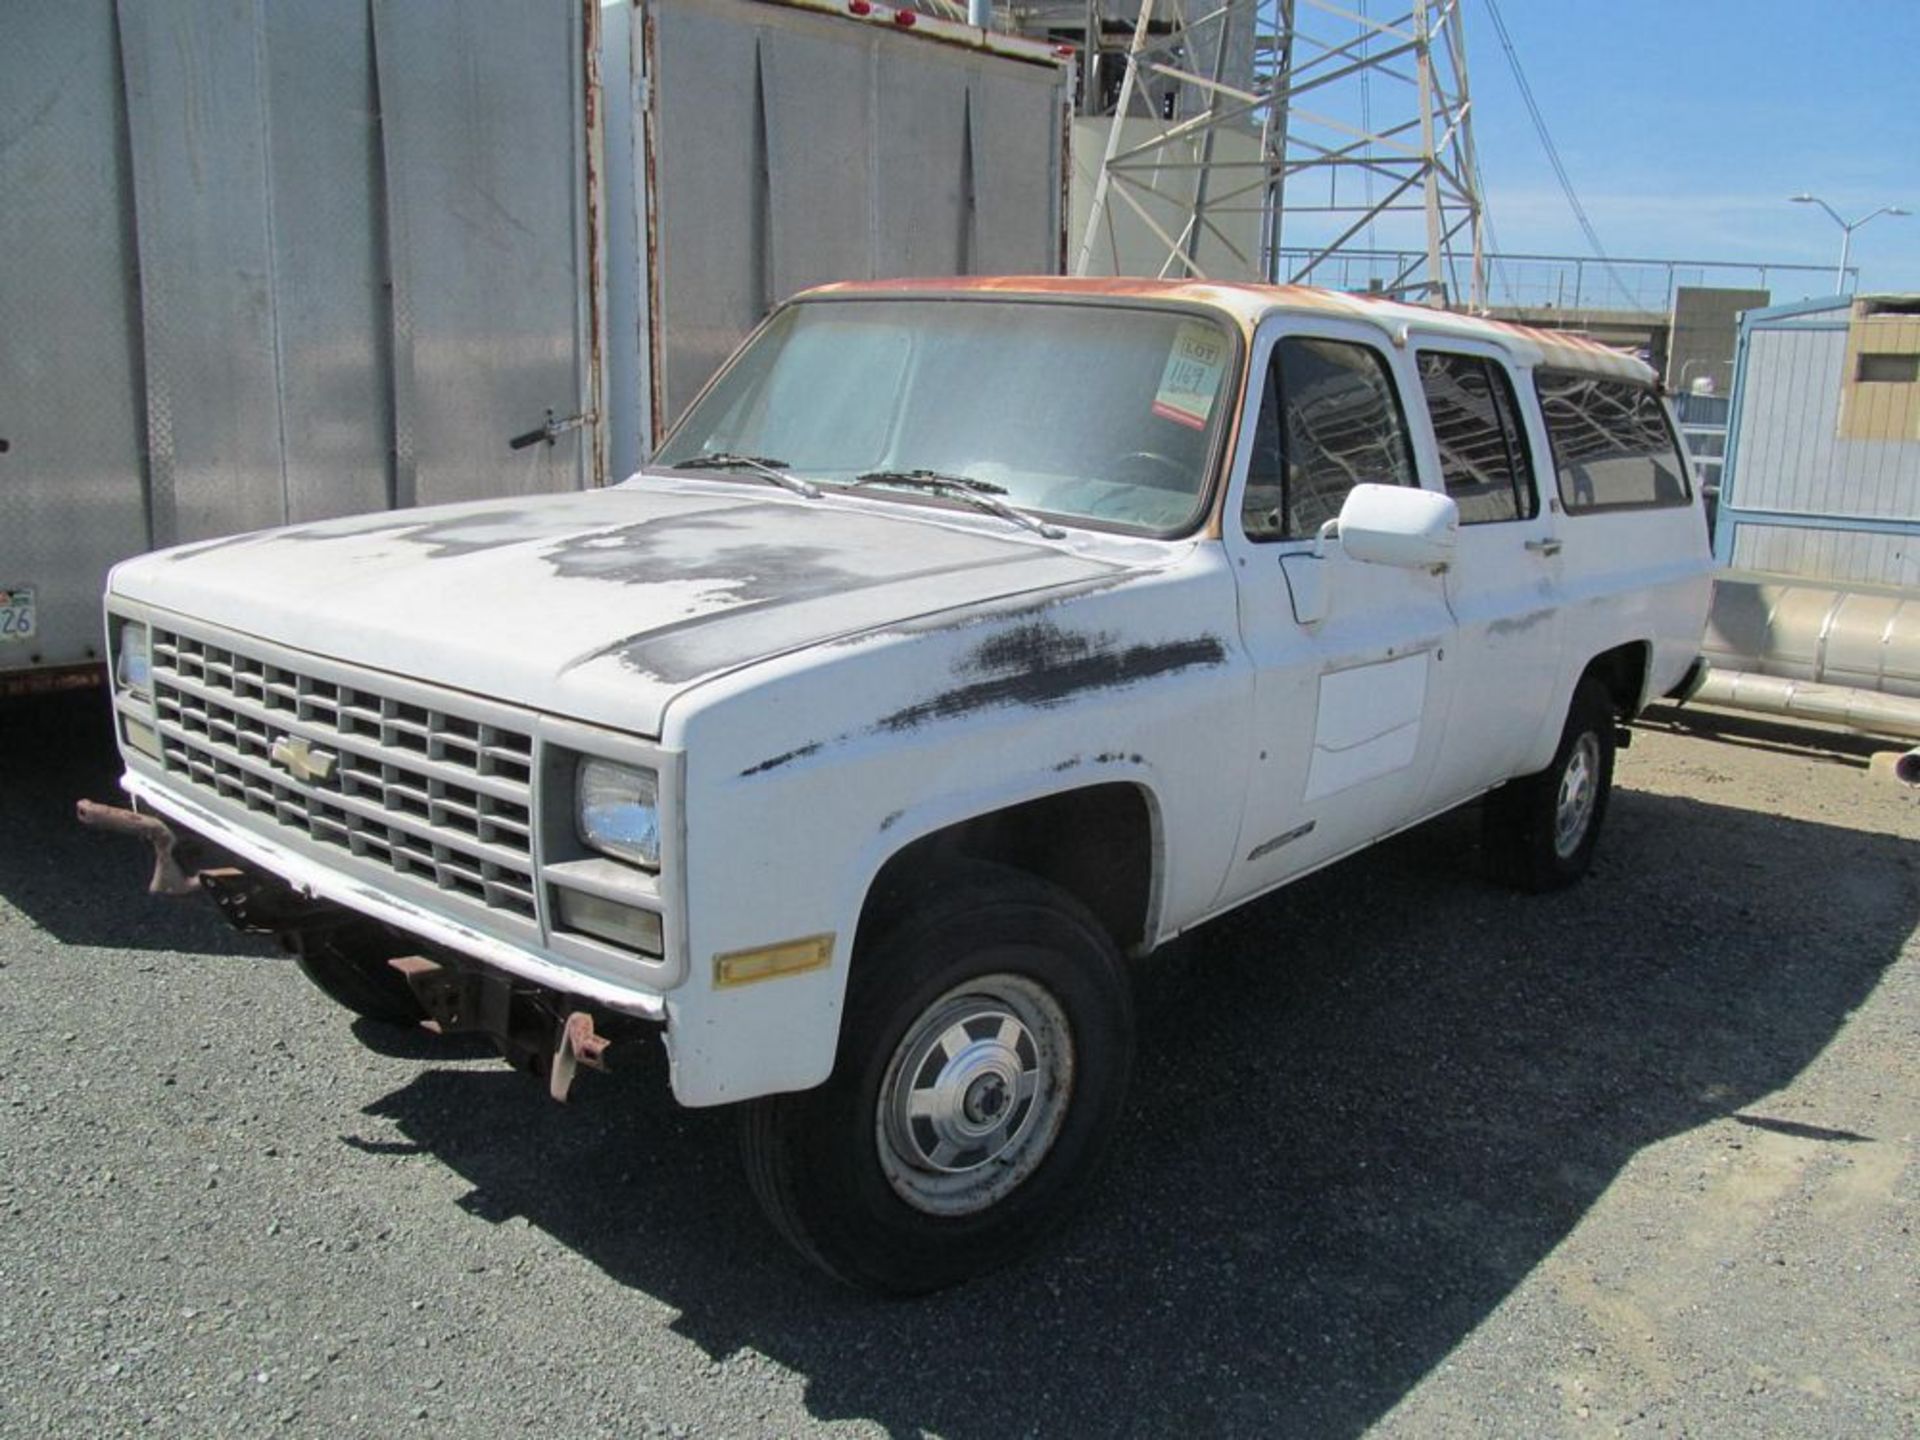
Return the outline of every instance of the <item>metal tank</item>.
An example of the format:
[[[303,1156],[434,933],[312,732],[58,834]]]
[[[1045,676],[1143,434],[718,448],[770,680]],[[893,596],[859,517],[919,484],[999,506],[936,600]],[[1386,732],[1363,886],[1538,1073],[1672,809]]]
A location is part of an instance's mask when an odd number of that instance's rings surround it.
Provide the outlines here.
[[[1702,652],[1715,668],[1696,697],[1705,701],[1840,724],[1866,731],[1920,738],[1920,593],[1883,587],[1840,587],[1750,575],[1719,576]]]

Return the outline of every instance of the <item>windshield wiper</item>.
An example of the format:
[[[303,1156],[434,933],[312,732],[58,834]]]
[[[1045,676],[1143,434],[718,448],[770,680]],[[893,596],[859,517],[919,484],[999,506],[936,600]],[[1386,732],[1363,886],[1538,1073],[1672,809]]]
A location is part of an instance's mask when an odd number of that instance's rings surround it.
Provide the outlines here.
[[[874,484],[889,484],[906,487],[938,489],[959,488],[975,494],[1002,495],[1008,493],[1005,486],[972,477],[920,468],[909,470],[879,470],[863,473],[851,483],[855,486]]]
[[[957,498],[1033,531],[1048,539],[1063,539],[1066,533],[1058,527],[1042,522],[997,498],[1007,493],[1005,487],[969,476],[947,474],[926,469],[880,470],[863,473],[850,482],[851,488],[878,485],[920,489]]]
[[[668,464],[668,468],[691,470],[706,469],[747,469],[774,483],[810,499],[818,499],[821,493],[818,487],[807,481],[787,473],[783,468],[787,462],[769,457],[753,456],[730,452],[709,452]]]

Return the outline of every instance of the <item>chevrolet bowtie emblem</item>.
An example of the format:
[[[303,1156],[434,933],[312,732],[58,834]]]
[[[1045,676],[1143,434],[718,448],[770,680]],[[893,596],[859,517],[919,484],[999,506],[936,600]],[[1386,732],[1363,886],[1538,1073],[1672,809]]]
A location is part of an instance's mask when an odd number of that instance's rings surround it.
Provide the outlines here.
[[[337,762],[337,756],[325,750],[314,748],[304,738],[283,736],[275,740],[269,750],[269,759],[276,765],[286,770],[297,779],[308,784],[324,782],[331,777]]]

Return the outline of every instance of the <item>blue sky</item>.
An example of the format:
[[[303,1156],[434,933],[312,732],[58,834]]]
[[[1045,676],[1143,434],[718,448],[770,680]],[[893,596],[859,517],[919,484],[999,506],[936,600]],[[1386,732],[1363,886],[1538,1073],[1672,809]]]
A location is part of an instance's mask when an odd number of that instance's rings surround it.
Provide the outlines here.
[[[1887,203],[1920,211],[1920,0],[1585,0],[1504,0],[1500,8],[1561,157],[1605,247],[1613,255],[1835,264],[1842,231],[1815,206],[1786,204],[1786,196],[1805,190],[1819,194],[1850,220]],[[1466,0],[1476,140],[1495,232],[1505,250],[1586,254],[1587,247],[1548,166],[1481,0]],[[1864,290],[1920,289],[1920,218],[1881,217],[1854,233],[1853,252]]]

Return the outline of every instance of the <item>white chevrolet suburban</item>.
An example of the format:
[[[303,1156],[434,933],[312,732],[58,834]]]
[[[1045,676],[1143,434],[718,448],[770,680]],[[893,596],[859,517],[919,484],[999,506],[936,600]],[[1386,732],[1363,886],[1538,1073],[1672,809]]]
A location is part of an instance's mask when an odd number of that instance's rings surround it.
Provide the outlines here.
[[[1537,891],[1585,872],[1605,815],[1619,722],[1689,682],[1706,613],[1709,557],[1696,487],[1650,370],[1586,340],[1314,290],[1195,283],[998,279],[826,286],[780,307],[700,396],[642,473],[608,490],[358,517],[172,549],[118,567],[106,596],[125,787],[139,812],[84,808],[157,844],[156,888],[206,889],[239,924],[280,935],[319,987],[362,1014],[484,1032],[560,1095],[626,1031],[657,1027],[683,1104],[742,1103],[746,1169],[772,1221],[803,1253],[845,1281],[894,1293],[932,1289],[1006,1262],[1072,1206],[1120,1121],[1134,1035],[1125,958],[1435,813],[1484,796],[1485,854],[1499,877]]]

